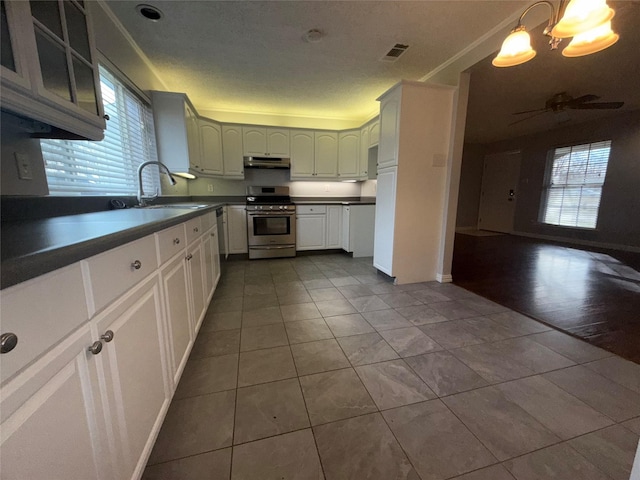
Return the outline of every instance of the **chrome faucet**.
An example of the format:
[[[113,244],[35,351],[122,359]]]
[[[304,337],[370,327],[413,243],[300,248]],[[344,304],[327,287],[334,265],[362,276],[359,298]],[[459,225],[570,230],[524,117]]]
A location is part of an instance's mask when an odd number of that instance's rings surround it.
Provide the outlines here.
[[[147,161],[140,164],[137,171],[138,179],[138,189],[137,198],[139,207],[143,207],[146,205],[146,201],[155,199],[158,195],[158,189],[156,189],[156,193],[152,196],[146,198],[144,195],[142,177],[142,172],[144,168],[148,165],[156,165],[167,174],[170,180],[171,185],[176,185],[177,183],[167,166],[161,162],[157,161]]]

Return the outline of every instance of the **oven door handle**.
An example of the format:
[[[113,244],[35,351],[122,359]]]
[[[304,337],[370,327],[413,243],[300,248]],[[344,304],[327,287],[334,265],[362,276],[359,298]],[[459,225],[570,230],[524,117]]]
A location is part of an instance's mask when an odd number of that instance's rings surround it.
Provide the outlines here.
[[[263,250],[282,249],[289,249],[295,245],[286,245],[284,246],[249,246],[250,249],[255,250]]]
[[[252,216],[294,216],[296,212],[285,212],[279,211],[277,212],[273,211],[275,212],[257,212],[253,213],[247,212],[247,215]]]

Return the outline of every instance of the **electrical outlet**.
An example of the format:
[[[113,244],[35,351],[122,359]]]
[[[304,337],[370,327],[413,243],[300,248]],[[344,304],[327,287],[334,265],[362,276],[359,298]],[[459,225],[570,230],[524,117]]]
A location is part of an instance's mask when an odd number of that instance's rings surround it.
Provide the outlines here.
[[[212,184],[208,184],[208,192],[214,192],[214,185]]]
[[[330,186],[329,184],[325,184],[324,186],[324,190],[325,192],[329,192],[330,190]]]
[[[14,152],[14,155],[19,179],[26,180],[33,180],[32,172],[32,168],[30,160],[27,154],[23,153]]]

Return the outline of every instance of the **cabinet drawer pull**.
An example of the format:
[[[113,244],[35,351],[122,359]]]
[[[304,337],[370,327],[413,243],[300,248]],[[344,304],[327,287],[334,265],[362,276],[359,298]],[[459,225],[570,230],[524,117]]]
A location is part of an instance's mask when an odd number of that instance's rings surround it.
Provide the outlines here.
[[[107,343],[111,342],[113,340],[114,336],[114,332],[111,330],[107,330],[100,338],[106,342]]]
[[[8,353],[13,350],[16,346],[18,342],[18,338],[16,334],[8,332],[10,333],[3,333],[0,337],[0,353],[3,354]]]
[[[88,347],[88,351],[94,355],[96,355],[100,353],[102,349],[102,342],[98,341],[95,341],[92,345]]]
[[[142,266],[142,264],[139,260],[135,260],[135,261],[131,263],[131,268],[135,270],[139,270]]]
[[[173,241],[174,246],[175,245],[178,245],[180,243],[180,239],[179,238],[175,238]]]
[[[189,261],[194,257],[192,256],[194,255],[190,254],[188,256],[187,254],[186,260]]]
[[[194,227],[193,230],[195,233],[198,233],[199,231],[198,227]]]

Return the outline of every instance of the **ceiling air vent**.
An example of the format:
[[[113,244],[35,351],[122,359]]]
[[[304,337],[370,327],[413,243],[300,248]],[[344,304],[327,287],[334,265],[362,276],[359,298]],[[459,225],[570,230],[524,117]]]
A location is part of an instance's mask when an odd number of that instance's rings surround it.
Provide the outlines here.
[[[382,61],[389,62],[393,62],[397,61],[400,56],[409,48],[409,45],[400,44],[396,44],[379,60]]]

